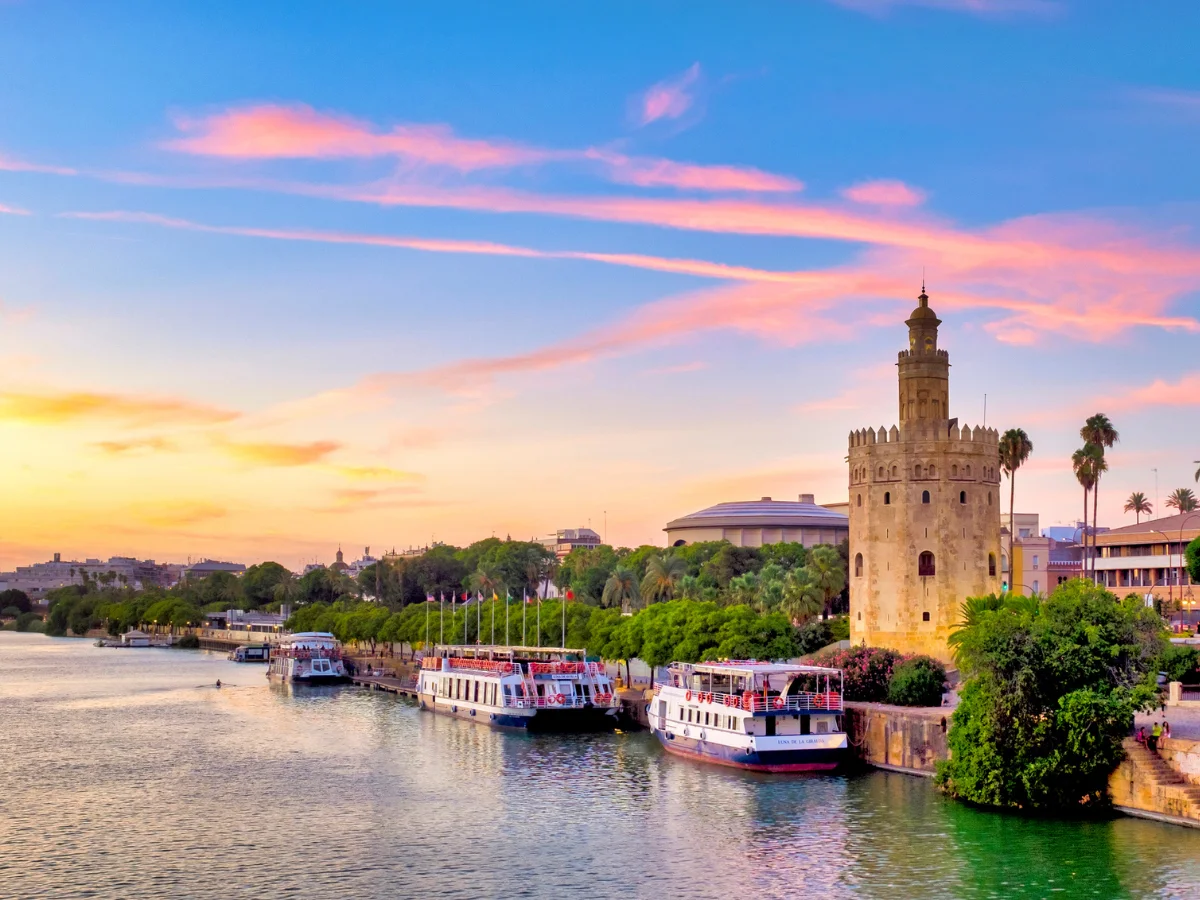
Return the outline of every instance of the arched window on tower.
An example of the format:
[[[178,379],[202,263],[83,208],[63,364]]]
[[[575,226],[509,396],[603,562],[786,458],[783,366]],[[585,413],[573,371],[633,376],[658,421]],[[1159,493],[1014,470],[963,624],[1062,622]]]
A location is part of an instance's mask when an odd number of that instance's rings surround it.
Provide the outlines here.
[[[951,473],[952,477],[958,477],[958,468],[957,464],[953,464],[951,468]]]
[[[884,505],[890,505],[890,492],[885,492],[884,497]]]
[[[893,465],[891,472],[891,476],[894,478],[898,478],[898,466]]]
[[[930,504],[930,492],[927,490],[923,491],[922,498],[922,504]]]
[[[969,464],[965,466],[965,473],[966,477],[970,478],[971,476],[971,468]]]
[[[988,575],[994,577],[996,574],[996,558],[994,553],[988,553]]]
[[[927,470],[927,476],[931,478],[936,477],[936,466],[930,465]]]
[[[990,506],[992,502],[992,496],[990,490],[987,495],[987,504]]]
[[[967,504],[967,496],[965,491],[960,491],[960,504]]]
[[[924,551],[919,555],[918,566],[918,572],[919,576],[935,576],[935,563],[934,554],[929,551]]]
[[[931,402],[931,410],[932,418],[937,419],[939,412],[939,403],[937,399],[933,399]]]
[[[857,498],[857,506],[860,507],[862,506],[862,495],[858,493]]]
[[[914,466],[913,472],[913,476],[916,480],[921,478],[921,468],[919,464]]]
[[[861,577],[863,569],[863,557],[862,553],[857,553],[855,557],[855,564],[854,573],[856,577]]]
[[[878,470],[878,478],[882,481],[885,477],[885,468],[881,466]]]

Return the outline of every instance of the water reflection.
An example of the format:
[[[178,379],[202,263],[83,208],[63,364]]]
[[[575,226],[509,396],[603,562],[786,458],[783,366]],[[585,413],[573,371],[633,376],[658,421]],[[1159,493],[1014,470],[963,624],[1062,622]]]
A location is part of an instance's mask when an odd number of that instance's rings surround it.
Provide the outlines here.
[[[233,664],[212,653],[100,649],[82,643],[0,632],[0,817],[0,896],[225,897],[255,893],[364,898],[422,897],[743,897],[1081,897],[1200,896],[1200,833],[1125,818],[1106,823],[1037,822],[985,813],[945,800],[924,780],[898,775],[788,777],[748,774],[667,757],[646,734],[562,736],[506,733],[427,713],[390,695],[347,688],[299,688],[267,683],[262,666]]]

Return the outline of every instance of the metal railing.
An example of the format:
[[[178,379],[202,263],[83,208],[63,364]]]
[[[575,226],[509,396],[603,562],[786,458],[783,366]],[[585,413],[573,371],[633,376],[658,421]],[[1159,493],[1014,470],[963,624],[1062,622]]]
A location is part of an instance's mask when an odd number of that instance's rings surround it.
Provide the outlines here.
[[[809,711],[842,712],[842,695],[837,692],[802,692],[787,696],[773,696],[747,692],[736,694],[716,692],[686,691],[685,700],[706,705],[727,707],[741,709],[752,712],[788,712]],[[660,688],[656,685],[655,692],[656,697]]]
[[[1181,685],[1181,694],[1180,699],[1185,701],[1194,700],[1200,700],[1200,685]]]

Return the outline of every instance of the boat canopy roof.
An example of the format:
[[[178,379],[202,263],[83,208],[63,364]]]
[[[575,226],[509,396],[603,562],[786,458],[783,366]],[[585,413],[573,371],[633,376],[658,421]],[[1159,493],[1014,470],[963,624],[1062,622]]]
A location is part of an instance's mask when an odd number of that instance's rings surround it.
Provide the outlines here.
[[[509,645],[442,645],[432,649],[429,655],[462,655],[491,657],[500,656],[562,656],[571,655],[583,658],[586,654],[586,649],[540,647]]]
[[[668,668],[685,674],[698,673],[721,675],[756,676],[783,675],[793,676],[809,674],[828,675],[841,675],[841,669],[808,665],[737,660],[706,663],[674,663]]]

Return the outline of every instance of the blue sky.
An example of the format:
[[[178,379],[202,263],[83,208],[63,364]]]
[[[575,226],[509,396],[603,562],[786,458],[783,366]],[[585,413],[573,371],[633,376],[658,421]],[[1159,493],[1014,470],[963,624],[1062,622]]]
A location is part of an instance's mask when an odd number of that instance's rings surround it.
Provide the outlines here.
[[[1200,11],[1194,4],[977,0],[648,4],[85,4],[28,1],[0,4],[0,233],[0,487],[11,499],[0,516],[0,566],[63,552],[323,558],[332,543],[388,545],[540,533],[604,519],[613,543],[659,542],[665,521],[710,503],[762,495],[844,497],[846,431],[895,421],[894,357],[924,269],[952,362],[951,412],[974,425],[988,393],[988,425],[1025,427],[1037,447],[1017,499],[1049,525],[1070,520],[1081,501],[1067,464],[1083,417],[1104,409],[1123,433],[1101,495],[1101,523],[1122,524],[1127,493],[1193,485],[1200,251],[1197,247]]]

